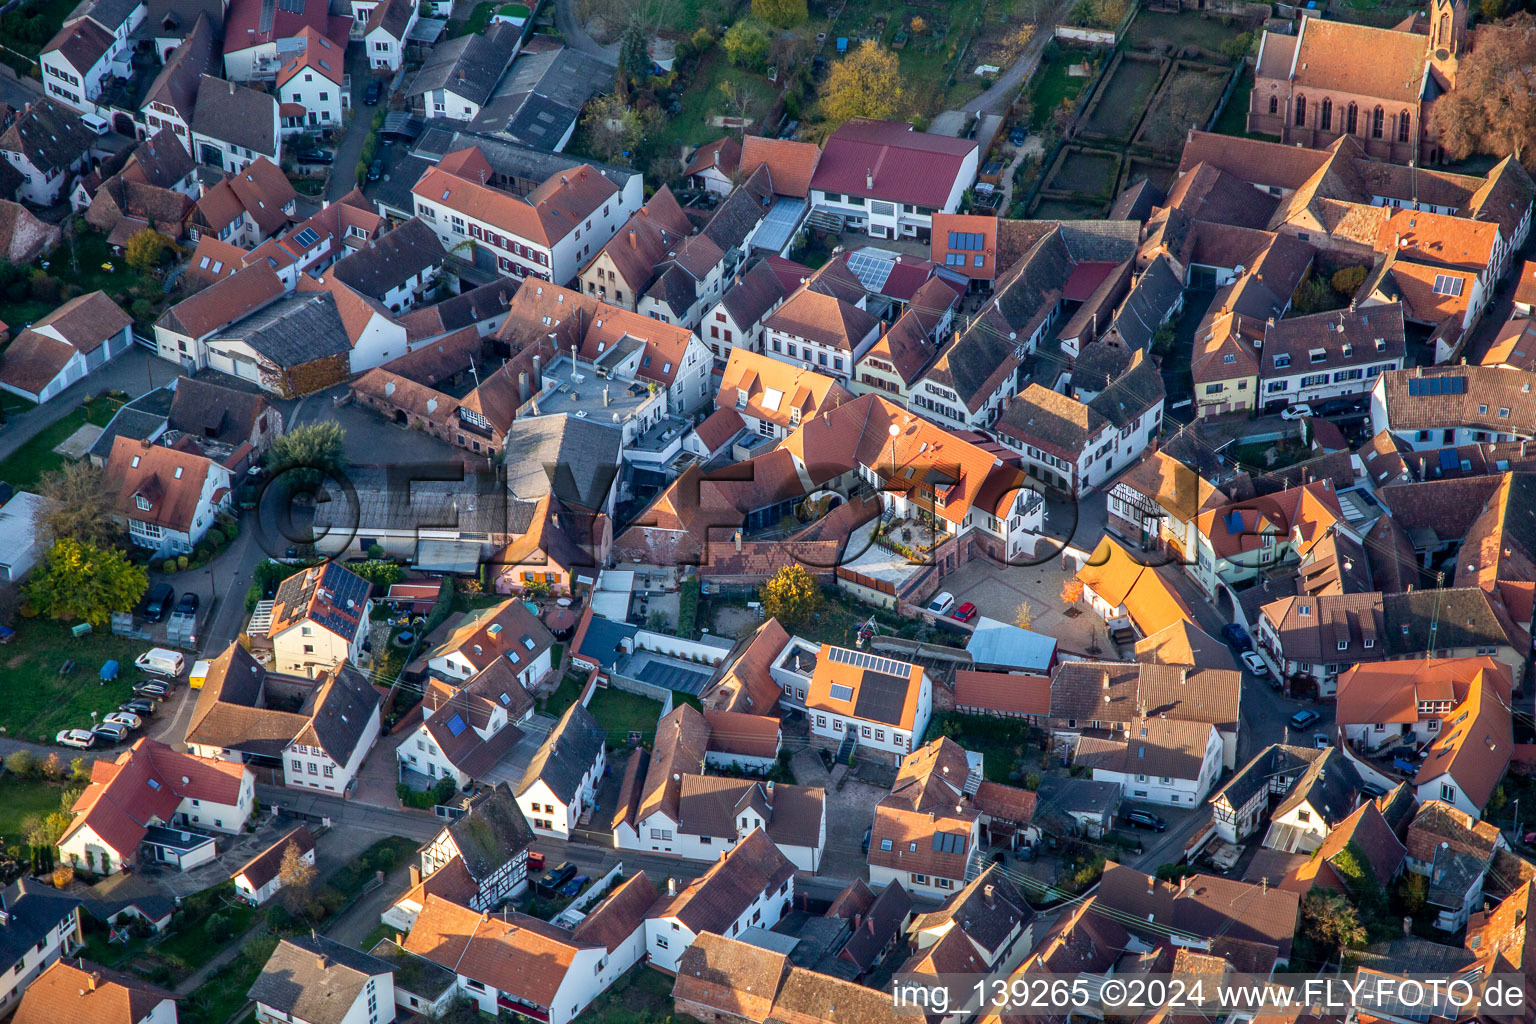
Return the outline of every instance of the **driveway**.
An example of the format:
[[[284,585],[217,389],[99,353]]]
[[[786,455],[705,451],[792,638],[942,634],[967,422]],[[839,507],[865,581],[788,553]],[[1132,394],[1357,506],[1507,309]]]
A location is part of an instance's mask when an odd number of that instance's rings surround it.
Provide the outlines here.
[[[334,161],[323,192],[325,200],[336,200],[346,195],[357,185],[355,173],[365,140],[371,132],[373,119],[381,106],[364,106],[363,96],[371,75],[367,54],[361,45],[348,47],[345,64],[352,81],[351,116],[334,148]]]
[[[148,350],[135,345],[127,351],[41,405],[8,415],[0,428],[0,460],[7,458],[21,448],[37,434],[74,411],[85,398],[104,390],[121,390],[134,399],[180,376],[181,367],[152,355]]]
[[[288,430],[297,425],[328,421],[337,422],[346,433],[346,461],[353,465],[382,465],[421,462],[439,463],[464,461],[468,453],[417,430],[394,423],[371,411],[352,404],[338,406],[334,404],[334,397],[347,392],[343,386],[309,396],[295,405],[286,418]]]
[[[567,46],[596,58],[613,67],[618,66],[618,47],[616,43],[605,46],[597,42],[586,32],[574,10],[575,0],[556,0],[555,9],[556,26]]]
[[[1036,25],[1034,34],[1021,55],[988,89],[965,104],[962,109],[969,112],[1005,115],[1022,84],[1031,77],[1039,65],[1045,47],[1052,38],[1056,24],[1074,4],[1076,0],[1063,0]],[[561,0],[563,4],[572,0]]]
[[[976,603],[981,615],[1010,624],[1016,624],[1020,606],[1028,604],[1032,618],[1030,630],[1057,638],[1061,651],[1083,655],[1093,654],[1095,641],[1100,649],[1097,656],[1111,657],[1103,622],[1084,609],[1066,609],[1060,597],[1063,584],[1076,573],[1062,570],[1057,559],[1043,565],[1019,567],[1000,567],[982,558],[970,562],[943,579],[941,586],[956,596],[956,600]]]

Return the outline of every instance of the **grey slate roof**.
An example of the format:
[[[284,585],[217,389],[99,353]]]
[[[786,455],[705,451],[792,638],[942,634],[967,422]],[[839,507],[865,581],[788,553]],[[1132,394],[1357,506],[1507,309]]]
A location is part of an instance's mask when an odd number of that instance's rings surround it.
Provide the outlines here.
[[[412,150],[413,154],[434,163],[449,153],[471,147],[479,148],[495,173],[540,183],[564,171],[568,171],[586,164],[591,166],[621,189],[640,172],[524,145],[492,133],[466,130],[464,122],[443,118],[430,118]]]
[[[276,123],[276,96],[207,75],[203,75],[199,83],[192,124],[192,131],[232,145],[237,145],[276,160],[278,155],[274,144],[273,127]]]
[[[159,435],[167,425],[168,416],[176,393],[166,386],[162,386],[122,406],[102,431],[88,453],[92,458],[104,462],[109,455],[115,439],[120,436],[140,440],[151,440]]]
[[[124,24],[143,0],[82,0],[65,20],[67,21],[80,17],[89,17],[110,32],[114,32]]]
[[[94,136],[74,112],[47,99],[40,99],[30,104],[0,136],[0,150],[22,154],[38,169],[44,171],[59,171],[69,167],[81,158],[91,146]]]
[[[249,441],[256,419],[270,406],[262,395],[239,389],[226,387],[207,381],[183,376],[178,381],[169,409],[168,422],[169,427],[198,436],[236,445]]]
[[[410,95],[416,96],[441,89],[448,90],[478,105],[483,105],[489,100],[512,58],[519,30],[510,24],[496,22],[483,33],[460,36],[433,48],[409,88]]]
[[[450,529],[455,523],[461,532],[505,536],[526,534],[532,520],[536,503],[509,496],[504,481],[490,473],[467,475],[464,479],[448,481],[411,480],[409,487],[391,481],[387,469],[351,466],[348,473],[355,490],[355,507],[350,494],[333,501],[318,501],[315,508],[315,527],[340,527],[354,522],[358,531],[406,531],[422,528]]]
[[[594,57],[569,48],[520,55],[477,117],[471,123],[472,130],[489,132],[525,145],[554,150],[578,119],[584,105],[598,89],[607,87],[612,70]]]
[[[735,281],[726,286],[722,301],[731,317],[744,328],[759,321],[775,303],[782,301],[786,294],[781,280],[766,260],[759,260]]]
[[[953,922],[969,937],[989,950],[998,950],[1014,927],[1026,926],[1035,918],[1035,913],[1018,888],[1004,873],[999,865],[992,864],[962,889],[947,900],[940,910],[918,915],[908,929],[912,932],[929,929]]]
[[[404,991],[430,1001],[434,1000],[457,984],[457,974],[418,954],[405,950],[392,939],[383,939],[369,951],[369,955],[386,962],[393,968],[396,991]]]
[[[287,295],[215,334],[211,340],[235,339],[242,341],[280,367],[291,367],[329,356],[344,355],[350,352],[350,341],[336,307],[334,297],[328,293],[307,292]]]
[[[400,286],[416,275],[443,262],[448,256],[435,232],[419,218],[413,217],[379,238],[371,241],[334,264],[330,271],[336,279],[366,296],[382,301],[389,291]]]
[[[1287,776],[1299,779],[1313,764],[1321,759],[1321,751],[1311,748],[1282,744],[1271,744],[1256,755],[1212,796],[1212,800],[1223,799],[1235,809],[1240,808],[1262,790],[1270,786],[1272,780]]]
[[[389,963],[325,937],[299,936],[282,939],[248,993],[251,999],[309,1024],[341,1024],[371,976],[393,973]]]
[[[445,828],[453,838],[468,875],[477,881],[485,880],[534,841],[534,834],[506,783],[499,783],[491,789],[482,793],[471,802],[467,813]]]
[[[1160,253],[1136,281],[1117,313],[1111,326],[1133,347],[1146,350],[1151,347],[1153,335],[1182,295],[1183,287],[1180,277],[1174,270],[1170,258]]]
[[[1166,391],[1161,375],[1149,359],[1143,359],[1140,363],[1122,375],[1087,403],[1090,409],[1102,416],[1119,429],[1139,417],[1149,408],[1166,397]]]
[[[718,245],[724,253],[741,246],[766,215],[774,201],[770,172],[765,164],[760,166],[723,201],[700,232]]]
[[[526,792],[535,782],[543,781],[560,801],[568,805],[574,800],[583,776],[593,765],[606,743],[606,734],[587,708],[579,702],[571,706],[553,729],[531,762],[517,788],[518,795]]]
[[[349,662],[342,662],[333,672],[333,683],[323,691],[323,699],[307,712],[312,715],[310,726],[299,738],[308,734],[308,744],[320,746],[338,764],[349,764],[363,734],[374,719],[381,701],[380,695],[361,672]]]
[[[40,942],[82,903],[80,899],[28,878],[22,878],[3,889],[3,903],[8,916],[5,926],[0,928],[0,966],[7,970]]]
[[[523,500],[534,501],[552,492],[566,505],[591,510],[602,509],[615,478],[622,440],[620,431],[566,414],[516,419],[505,437],[504,449],[510,493]]]

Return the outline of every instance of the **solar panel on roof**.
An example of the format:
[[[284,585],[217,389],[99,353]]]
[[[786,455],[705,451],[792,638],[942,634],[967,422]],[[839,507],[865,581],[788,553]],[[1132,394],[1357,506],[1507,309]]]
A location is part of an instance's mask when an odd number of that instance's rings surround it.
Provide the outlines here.
[[[900,677],[907,677],[910,673],[910,666],[902,662],[855,650],[831,646],[829,656],[832,661],[843,664],[847,664],[885,674]]]
[[[461,715],[456,713],[447,721],[447,727],[451,735],[456,738],[464,732],[466,725]]]
[[[1414,378],[1409,380],[1409,396],[1465,395],[1467,388],[1467,379],[1462,376],[1434,376],[1436,377]]]
[[[855,275],[866,290],[872,292],[882,291],[894,267],[894,260],[873,254],[864,250],[859,250],[851,253],[847,260],[847,267]]]
[[[1240,511],[1229,511],[1225,517],[1225,523],[1228,534],[1240,534],[1243,530],[1243,521]]]
[[[1439,450],[1439,460],[1441,471],[1448,471],[1457,468],[1459,461],[1455,449],[1449,448]]]
[[[303,248],[307,249],[319,241],[318,233],[312,228],[306,227],[296,235],[294,241]]]
[[[832,684],[830,687],[830,695],[832,699],[843,701],[848,701],[852,699],[853,693],[853,689],[849,686],[838,684]]]

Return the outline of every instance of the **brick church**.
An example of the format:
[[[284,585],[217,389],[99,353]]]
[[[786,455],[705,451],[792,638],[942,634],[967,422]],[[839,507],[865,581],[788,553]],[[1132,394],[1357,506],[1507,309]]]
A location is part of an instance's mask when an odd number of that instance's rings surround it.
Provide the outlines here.
[[[1303,16],[1294,35],[1265,31],[1261,44],[1247,123],[1247,130],[1277,136],[1285,143],[1324,148],[1346,133],[1356,138],[1368,156],[1378,160],[1404,164],[1416,158],[1421,164],[1437,161],[1441,155],[1434,139],[1425,135],[1425,121],[1435,99],[1454,89],[1458,62],[1472,48],[1475,32],[1467,28],[1467,6],[1462,0],[1432,0],[1427,14],[1420,13],[1391,28],[1379,28]]]

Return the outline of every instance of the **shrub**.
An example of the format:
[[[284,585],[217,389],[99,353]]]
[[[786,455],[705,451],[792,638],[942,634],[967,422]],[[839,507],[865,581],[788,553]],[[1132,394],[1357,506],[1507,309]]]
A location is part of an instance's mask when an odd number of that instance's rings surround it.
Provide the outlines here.
[[[205,542],[196,545],[193,552],[193,560],[200,564],[205,562],[211,557],[212,551],[211,545]]]
[[[1352,296],[1362,285],[1367,275],[1367,269],[1363,266],[1343,267],[1331,276],[1331,284],[1335,290],[1347,296]]]
[[[31,778],[39,772],[41,763],[34,753],[26,749],[22,749],[13,753],[6,759],[5,767],[20,778]]]
[[[209,939],[215,942],[223,942],[233,937],[233,928],[229,916],[221,912],[215,912],[206,919],[204,926],[205,933]]]
[[[176,558],[166,558],[161,567],[161,572],[168,574],[176,572],[178,567]]]
[[[178,555],[176,558],[177,571],[184,571],[188,565],[188,557],[185,555]]]

